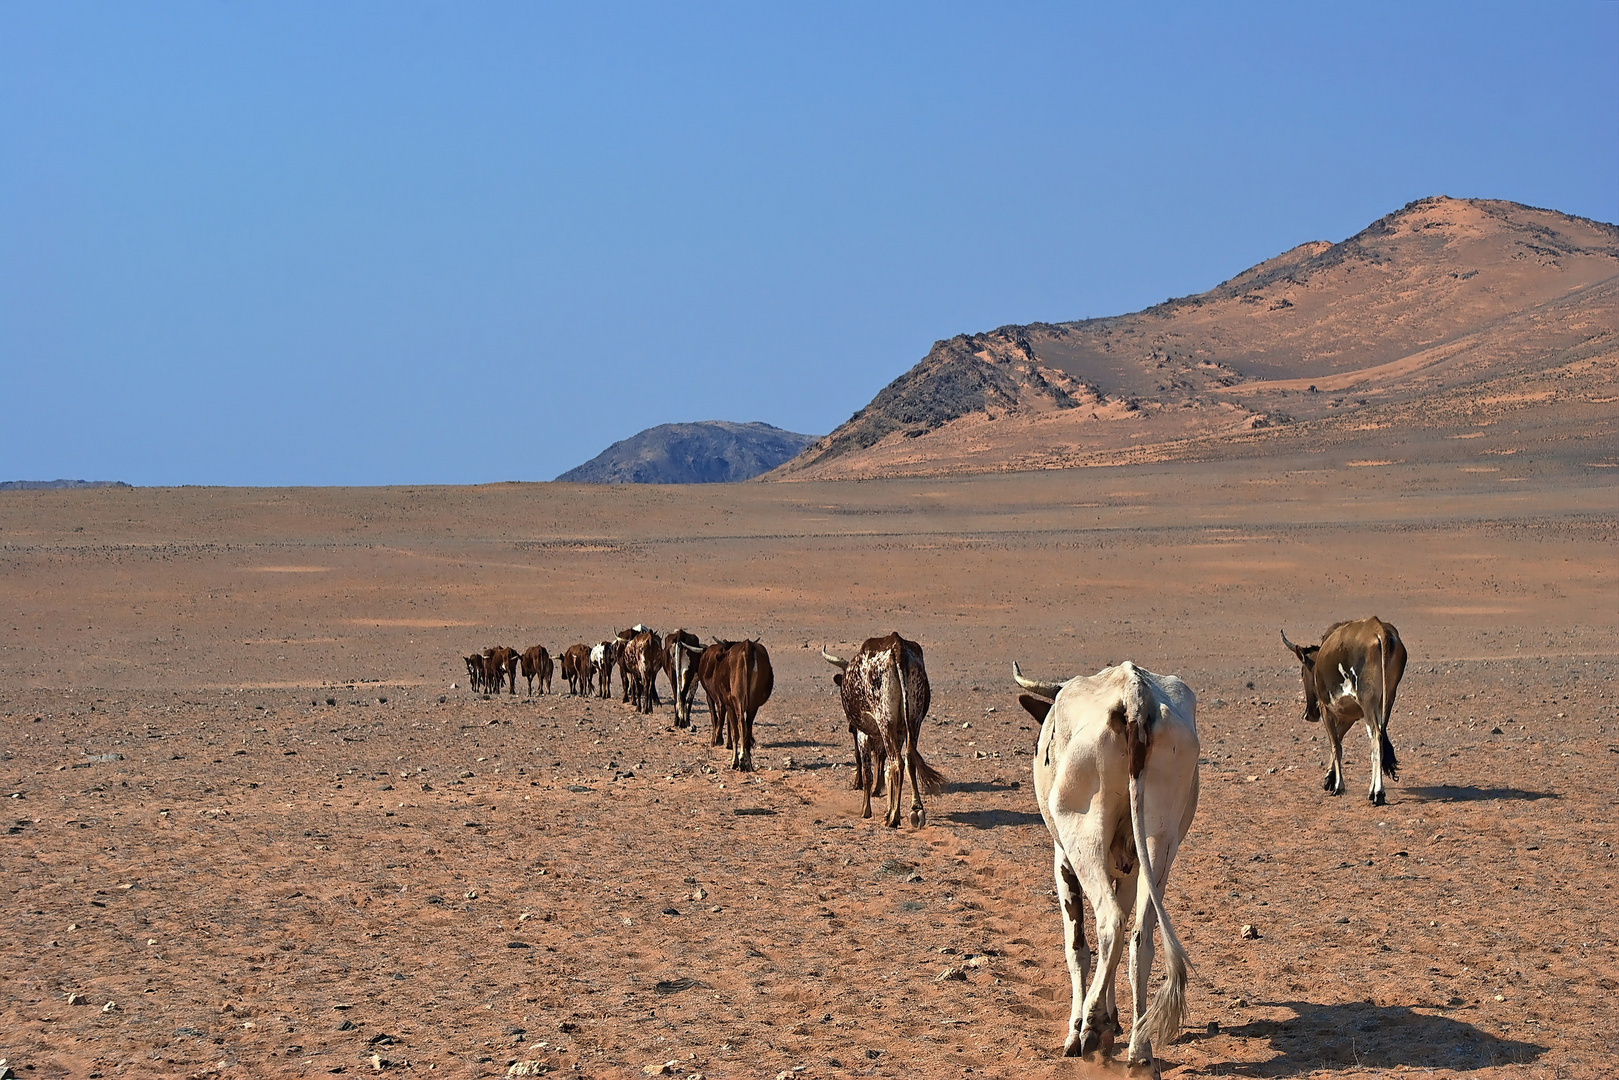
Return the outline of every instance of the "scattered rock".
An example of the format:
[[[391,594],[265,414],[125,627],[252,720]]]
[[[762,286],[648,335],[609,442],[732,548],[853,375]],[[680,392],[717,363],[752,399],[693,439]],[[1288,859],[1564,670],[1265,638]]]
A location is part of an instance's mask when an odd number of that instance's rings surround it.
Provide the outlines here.
[[[512,1077],[535,1076],[542,1075],[550,1071],[550,1066],[546,1063],[536,1060],[528,1060],[513,1062],[508,1069],[507,1076]]]
[[[672,1061],[663,1063],[655,1063],[644,1066],[642,1070],[643,1074],[650,1076],[667,1075],[672,1074],[674,1067],[679,1062]]]
[[[964,969],[953,967],[946,967],[935,977],[935,981],[966,981],[967,977]]]
[[[66,1000],[67,1004],[71,1006],[75,1006],[85,1003],[85,997],[77,993],[68,993]]]
[[[1240,930],[1240,937],[1244,939],[1258,939],[1260,936],[1259,932],[1253,924],[1244,924]]]

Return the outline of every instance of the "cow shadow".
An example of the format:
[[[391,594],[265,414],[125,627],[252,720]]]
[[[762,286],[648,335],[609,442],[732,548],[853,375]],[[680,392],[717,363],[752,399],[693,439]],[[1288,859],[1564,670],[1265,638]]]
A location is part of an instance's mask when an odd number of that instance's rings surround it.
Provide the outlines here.
[[[1562,795],[1551,792],[1542,792],[1506,787],[1495,787],[1485,788],[1468,786],[1438,785],[1434,786],[1400,788],[1401,793],[1423,802],[1459,802],[1496,800],[1509,801],[1535,801],[1545,799],[1561,799]]]
[[[972,793],[1003,792],[1021,790],[1021,781],[992,780],[990,781],[948,782],[946,790],[952,793]]]
[[[939,815],[939,820],[977,829],[989,829],[1005,827],[1014,827],[1044,823],[1041,815],[1037,813],[996,809],[970,811],[957,811]]]
[[[758,744],[760,748],[769,749],[816,748],[831,748],[831,744],[805,739],[770,742],[766,743],[762,742]]]
[[[1261,1002],[1262,1006],[1290,1009],[1297,1015],[1293,1019],[1280,1021],[1256,1019],[1236,1027],[1222,1028],[1219,1034],[1199,1032],[1181,1037],[1187,1041],[1201,1041],[1224,1036],[1268,1041],[1277,1056],[1263,1062],[1238,1063],[1227,1066],[1232,1074],[1267,1078],[1341,1067],[1380,1069],[1407,1068],[1465,1071],[1509,1064],[1526,1064],[1539,1058],[1549,1048],[1530,1042],[1498,1037],[1464,1021],[1447,1016],[1417,1012],[1406,1006],[1382,1006],[1358,1002],[1327,1005],[1301,1001]]]

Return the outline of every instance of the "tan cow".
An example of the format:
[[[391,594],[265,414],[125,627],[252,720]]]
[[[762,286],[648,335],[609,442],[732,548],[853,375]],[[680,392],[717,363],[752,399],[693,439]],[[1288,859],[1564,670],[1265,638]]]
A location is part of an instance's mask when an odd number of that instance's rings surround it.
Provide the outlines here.
[[[1321,645],[1295,646],[1282,632],[1283,643],[1299,658],[1305,693],[1305,721],[1323,721],[1333,748],[1333,760],[1322,785],[1330,795],[1339,795],[1345,790],[1342,759],[1342,738],[1358,720],[1363,721],[1372,749],[1372,776],[1368,796],[1373,805],[1385,805],[1383,778],[1397,779],[1398,761],[1386,731],[1408,655],[1395,627],[1375,617],[1335,623],[1326,630]]]

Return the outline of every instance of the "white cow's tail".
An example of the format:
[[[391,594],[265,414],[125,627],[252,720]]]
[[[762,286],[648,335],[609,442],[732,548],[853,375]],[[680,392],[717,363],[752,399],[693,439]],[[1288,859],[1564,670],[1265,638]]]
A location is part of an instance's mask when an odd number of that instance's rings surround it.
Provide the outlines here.
[[[1185,995],[1188,973],[1187,955],[1175,932],[1165,909],[1150,859],[1144,822],[1144,809],[1137,775],[1131,774],[1129,781],[1129,790],[1133,833],[1144,883],[1158,918],[1165,947],[1165,980],[1145,1014],[1136,1021],[1155,1048],[1166,1046],[1179,1034],[1185,1009]]]

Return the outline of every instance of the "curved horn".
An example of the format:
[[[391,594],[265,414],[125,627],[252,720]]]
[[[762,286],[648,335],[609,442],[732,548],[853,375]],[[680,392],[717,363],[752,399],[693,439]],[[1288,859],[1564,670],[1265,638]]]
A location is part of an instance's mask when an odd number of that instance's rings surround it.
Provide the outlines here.
[[[1019,685],[1028,690],[1054,698],[1064,685],[1064,682],[1046,682],[1028,679],[1023,676],[1019,664],[1014,659],[1013,666],[1014,678]]]
[[[821,654],[822,658],[828,662],[846,671],[850,661],[841,659],[828,653],[822,645]]]
[[[1284,645],[1297,654],[1300,652],[1300,648],[1290,641],[1287,637],[1285,631],[1281,631],[1281,637],[1284,643]]]

